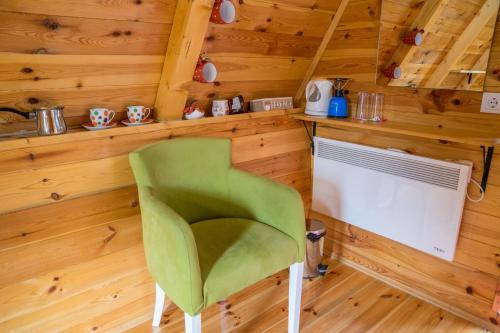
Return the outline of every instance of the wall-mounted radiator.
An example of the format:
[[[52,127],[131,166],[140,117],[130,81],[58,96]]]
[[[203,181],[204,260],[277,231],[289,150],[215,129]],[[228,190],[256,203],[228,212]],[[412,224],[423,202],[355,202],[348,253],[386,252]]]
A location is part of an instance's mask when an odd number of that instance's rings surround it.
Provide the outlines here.
[[[449,261],[453,260],[461,219],[467,186],[471,171],[471,166],[457,163],[427,158],[404,153],[315,137],[315,152],[313,186],[313,210],[375,233]]]

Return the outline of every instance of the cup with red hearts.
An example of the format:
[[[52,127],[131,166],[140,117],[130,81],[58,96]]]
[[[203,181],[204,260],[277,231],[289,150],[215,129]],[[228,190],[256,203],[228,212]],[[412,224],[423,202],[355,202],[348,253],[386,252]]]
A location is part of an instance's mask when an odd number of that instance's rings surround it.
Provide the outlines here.
[[[231,0],[215,0],[214,6],[211,13],[210,22],[218,24],[228,24],[234,22],[236,15],[236,8],[234,4],[233,4]]]
[[[215,65],[207,59],[205,58],[201,58],[201,56],[198,62],[193,76],[193,80],[196,81],[203,83],[210,83],[215,81],[217,77],[217,69]]]

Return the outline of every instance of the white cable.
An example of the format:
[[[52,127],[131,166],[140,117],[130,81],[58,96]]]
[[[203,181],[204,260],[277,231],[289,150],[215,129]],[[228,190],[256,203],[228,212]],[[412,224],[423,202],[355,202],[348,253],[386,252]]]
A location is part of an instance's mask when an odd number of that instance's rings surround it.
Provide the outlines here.
[[[466,195],[469,200],[476,203],[482,201],[484,198],[484,190],[481,186],[478,181],[477,181],[471,177],[470,181],[478,187],[480,192],[480,196],[479,197],[474,199],[469,196],[468,190],[467,189]]]

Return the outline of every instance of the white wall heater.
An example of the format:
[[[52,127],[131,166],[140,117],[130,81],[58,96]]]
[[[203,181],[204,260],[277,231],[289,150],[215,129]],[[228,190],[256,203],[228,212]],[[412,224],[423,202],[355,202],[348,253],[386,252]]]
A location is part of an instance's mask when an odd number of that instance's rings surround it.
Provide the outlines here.
[[[312,210],[340,220],[449,261],[453,261],[467,187],[471,171],[471,166],[458,163],[427,158],[396,151],[371,147],[315,137],[315,150]]]

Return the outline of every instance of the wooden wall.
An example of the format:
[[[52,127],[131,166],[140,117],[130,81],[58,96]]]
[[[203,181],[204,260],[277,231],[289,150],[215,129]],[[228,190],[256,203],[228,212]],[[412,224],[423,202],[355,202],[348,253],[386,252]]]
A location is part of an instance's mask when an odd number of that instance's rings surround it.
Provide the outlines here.
[[[327,223],[330,250],[363,269],[413,292],[444,307],[451,308],[457,313],[493,329],[499,330],[496,314],[491,310],[495,289],[500,272],[500,150],[497,146],[485,198],[481,203],[466,202],[455,261],[448,263],[379,236],[322,216]],[[353,23],[348,15],[341,20],[342,30],[335,34],[314,75],[320,77],[348,76],[353,78],[349,96],[351,111],[355,112],[356,91],[377,91],[385,93],[384,115],[387,119],[436,126],[459,128],[472,125],[477,129],[500,130],[500,116],[480,114],[481,93],[375,86],[377,55],[378,7],[377,2],[351,1],[347,10],[355,11],[362,20]],[[482,152],[480,147],[455,144],[440,141],[417,139],[412,137],[377,135],[369,132],[337,130],[319,127],[317,135],[380,147],[397,147],[419,155],[443,159],[468,159],[474,162],[474,179],[482,179]],[[487,91],[499,91],[498,61],[499,57],[500,37],[498,25],[488,74]],[[476,190],[471,187],[470,192],[477,194]]]
[[[98,106],[110,108],[118,112],[124,111],[124,106],[132,104],[153,105],[176,5],[176,0],[152,1],[118,1],[78,0],[69,2],[61,0],[28,0],[24,1],[4,0],[0,4],[0,107],[11,107],[19,110],[28,111],[35,107],[50,105],[64,105],[67,122],[72,125],[79,125],[88,119],[88,108]],[[125,117],[122,112],[117,119]]]

